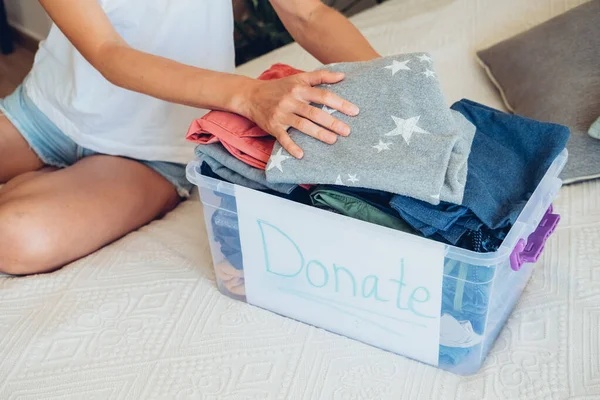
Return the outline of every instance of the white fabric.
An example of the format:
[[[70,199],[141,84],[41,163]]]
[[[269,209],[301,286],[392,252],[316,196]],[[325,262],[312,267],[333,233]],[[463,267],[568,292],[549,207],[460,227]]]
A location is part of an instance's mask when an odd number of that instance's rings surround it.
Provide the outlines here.
[[[203,115],[205,111],[166,102],[117,87],[109,82],[84,59],[57,27],[53,26],[49,35],[36,55],[34,67],[26,82],[26,91],[36,105],[67,135],[81,146],[106,154],[126,156],[137,159],[185,163],[193,158],[193,145],[185,141],[185,134],[192,120]],[[212,70],[232,72],[234,68],[232,1],[211,0],[99,0],[111,23],[130,46],[142,51],[172,59],[185,64]]]
[[[534,269],[534,276],[478,375],[463,378],[305,325],[224,297],[216,289],[201,207],[197,198],[183,204],[161,221],[157,221],[93,255],[52,274],[21,279],[0,277],[0,398],[45,399],[192,399],[221,400],[254,399],[388,399],[392,400],[571,399],[590,400],[600,398],[600,180],[564,187],[554,207],[563,218]],[[451,100],[464,96],[499,108],[502,102],[474,60],[474,50],[528,28],[581,2],[572,0],[516,0],[392,1],[355,19],[382,53],[429,50],[436,56],[441,80]],[[307,70],[316,64],[295,45],[247,65],[241,70],[253,75],[279,60]]]

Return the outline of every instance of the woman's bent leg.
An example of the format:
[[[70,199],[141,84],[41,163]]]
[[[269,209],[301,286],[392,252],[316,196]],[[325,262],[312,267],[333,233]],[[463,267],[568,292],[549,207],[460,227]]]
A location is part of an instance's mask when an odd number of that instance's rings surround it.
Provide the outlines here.
[[[174,208],[180,200],[175,187],[159,174],[141,163],[123,158],[100,155],[86,158],[67,168],[34,176],[0,196],[0,272],[18,275],[26,275],[52,271],[93,252],[151,221]]]

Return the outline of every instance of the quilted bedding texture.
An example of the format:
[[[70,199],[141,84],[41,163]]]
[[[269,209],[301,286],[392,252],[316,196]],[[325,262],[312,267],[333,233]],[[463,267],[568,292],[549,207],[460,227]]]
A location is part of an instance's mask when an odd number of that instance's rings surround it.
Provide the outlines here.
[[[200,202],[196,196],[165,217],[90,256],[52,274],[21,278],[0,276],[0,399],[94,398],[99,399],[412,399],[600,399],[600,180],[564,187],[555,205],[563,220],[550,240],[521,299],[479,374],[463,378],[323,331],[229,299],[217,292]],[[475,61],[474,51],[500,41],[584,2],[579,0],[392,0],[352,19],[382,54],[428,50],[435,56],[439,75],[448,103],[464,97],[502,109],[500,98]],[[240,67],[240,73],[256,76],[274,62],[284,62],[302,69],[312,69],[319,64],[294,44]]]

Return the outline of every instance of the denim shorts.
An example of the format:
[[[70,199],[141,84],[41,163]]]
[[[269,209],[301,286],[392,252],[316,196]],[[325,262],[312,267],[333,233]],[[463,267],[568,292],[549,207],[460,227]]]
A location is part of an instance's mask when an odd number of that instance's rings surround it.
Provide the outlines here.
[[[27,95],[22,85],[14,91],[15,92],[0,101],[0,110],[16,128],[27,142],[31,148],[46,165],[60,168],[64,168],[72,165],[83,158],[102,153],[100,153],[81,147],[65,134],[40,111]],[[188,197],[193,186],[186,178],[185,165],[174,163],[154,161],[135,160],[157,172],[175,186],[179,195],[184,198]]]

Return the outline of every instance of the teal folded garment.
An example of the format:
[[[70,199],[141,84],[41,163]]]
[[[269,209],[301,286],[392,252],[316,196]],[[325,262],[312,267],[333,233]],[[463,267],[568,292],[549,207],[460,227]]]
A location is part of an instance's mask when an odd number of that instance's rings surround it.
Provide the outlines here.
[[[597,139],[600,139],[600,116],[590,127],[588,133],[591,137],[593,137]]]
[[[414,230],[405,222],[400,218],[384,212],[364,199],[324,187],[317,187],[311,194],[311,201],[314,206],[320,208],[333,210],[339,214],[363,221],[398,230],[414,234]]]

